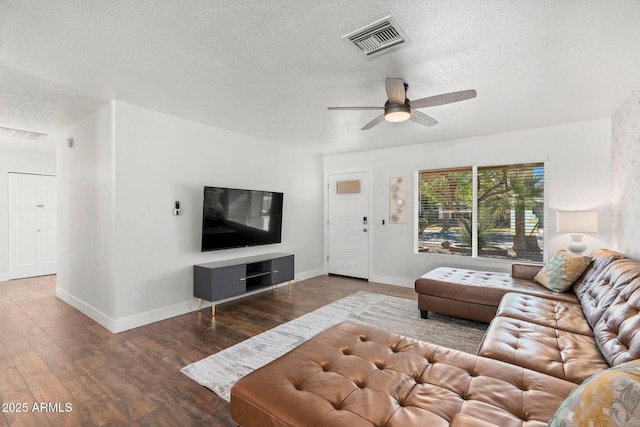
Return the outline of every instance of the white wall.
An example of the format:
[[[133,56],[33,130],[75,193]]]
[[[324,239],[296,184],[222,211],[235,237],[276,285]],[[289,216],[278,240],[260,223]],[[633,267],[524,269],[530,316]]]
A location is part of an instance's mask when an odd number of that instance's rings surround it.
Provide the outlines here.
[[[611,209],[610,203],[611,175],[610,157],[611,149],[611,120],[604,119],[558,126],[401,147],[324,157],[324,173],[358,169],[371,169],[373,173],[373,210],[374,226],[370,227],[373,244],[371,281],[411,286],[416,278],[433,268],[444,265],[509,272],[510,263],[506,261],[470,258],[413,252],[415,231],[411,215],[405,225],[388,225],[388,189],[390,177],[403,176],[408,177],[410,194],[415,194],[414,173],[419,169],[435,169],[459,166],[504,164],[547,160],[546,176],[548,185],[548,245],[549,253],[567,245],[571,239],[567,235],[555,233],[555,214],[557,210],[589,209],[599,211],[599,232],[584,237],[588,252],[599,247],[611,247],[610,221]],[[408,212],[414,212],[413,197],[409,197]],[[387,225],[381,226],[381,219],[386,219]]]
[[[614,115],[612,122],[612,199],[612,229],[614,248],[619,251],[636,259],[640,259],[640,122],[640,88],[636,88],[625,101]]]
[[[111,106],[88,119],[94,125],[97,138],[86,133],[82,125],[75,126],[67,133],[75,139],[74,149],[65,149],[61,136],[59,152],[61,175],[64,167],[65,182],[59,191],[66,195],[65,205],[72,210],[87,209],[80,232],[60,237],[73,254],[86,262],[60,257],[68,274],[58,277],[61,297],[82,309],[112,331],[120,331],[193,310],[196,306],[192,286],[193,264],[276,251],[295,253],[296,280],[322,274],[322,161],[319,157],[223,130],[120,102],[113,102]],[[271,190],[284,192],[283,244],[200,253],[202,194],[204,185]],[[85,304],[95,305],[94,300],[104,294],[106,287],[111,304],[101,305],[98,314]],[[77,193],[75,183],[85,177],[92,182],[87,192]],[[92,146],[81,159],[72,159],[85,143]],[[88,238],[100,243],[101,249],[83,247]],[[174,201],[181,201],[182,215],[173,216]],[[110,115],[111,128],[104,125],[102,115]],[[69,223],[60,225],[70,234],[75,228]],[[99,178],[92,169],[105,171],[105,180]],[[88,283],[92,279],[105,281],[104,286]],[[94,277],[99,270],[103,278]]]
[[[9,240],[8,217],[8,173],[13,172],[56,175],[56,160],[55,153],[51,153],[5,148],[0,147],[0,281],[5,281],[9,280]]]
[[[105,107],[73,126],[65,133],[57,136],[58,190],[58,273],[56,295],[108,328],[115,317],[114,258],[115,208],[113,204],[115,195],[114,162],[114,104]],[[67,137],[74,137],[73,147],[67,147]]]

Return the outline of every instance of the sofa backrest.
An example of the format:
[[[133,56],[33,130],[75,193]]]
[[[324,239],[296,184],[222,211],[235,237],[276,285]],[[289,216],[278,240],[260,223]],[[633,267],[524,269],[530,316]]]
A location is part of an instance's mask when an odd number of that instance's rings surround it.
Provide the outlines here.
[[[598,249],[591,253],[592,262],[582,275],[571,288],[578,298],[583,312],[594,333],[594,338],[604,358],[612,366],[632,360],[640,358],[640,271],[640,262],[633,260],[621,253],[605,249]]]
[[[572,286],[572,290],[579,298],[592,287],[597,287],[603,280],[599,277],[605,269],[613,262],[622,259],[630,259],[626,255],[606,249],[596,249],[589,255],[592,259],[590,264],[580,277],[576,280]]]
[[[585,316],[591,328],[595,326],[603,313],[615,299],[623,286],[640,274],[640,269],[629,268],[622,268],[621,263],[632,260],[625,255],[605,249],[599,249],[591,253],[592,261],[588,268],[574,284],[572,289],[580,301]]]
[[[593,331],[596,342],[602,354],[609,364],[613,366],[632,360],[640,358],[640,276],[636,275],[634,279],[619,288],[619,292],[615,299],[604,311],[595,326]],[[625,260],[620,262],[624,270],[632,268],[640,272],[640,262]]]

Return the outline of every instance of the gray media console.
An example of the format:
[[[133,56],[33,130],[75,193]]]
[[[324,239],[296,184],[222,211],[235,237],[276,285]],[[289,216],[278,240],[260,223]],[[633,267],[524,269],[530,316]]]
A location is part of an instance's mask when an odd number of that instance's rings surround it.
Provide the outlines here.
[[[237,296],[256,290],[274,286],[289,281],[289,291],[291,291],[291,282],[294,278],[294,255],[283,253],[271,253],[261,255],[196,265],[194,267],[194,297],[199,299],[199,309],[201,311],[202,299],[212,302],[212,316],[215,316],[215,301]]]

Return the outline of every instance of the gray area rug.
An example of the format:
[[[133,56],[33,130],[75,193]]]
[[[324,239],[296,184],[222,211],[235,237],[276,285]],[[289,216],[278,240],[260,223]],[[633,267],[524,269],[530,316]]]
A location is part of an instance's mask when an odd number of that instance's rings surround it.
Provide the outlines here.
[[[366,292],[359,292],[329,304],[309,313],[182,368],[181,372],[200,384],[210,389],[225,400],[230,401],[230,390],[234,383],[247,374],[277,358],[319,333],[340,322],[347,321],[373,327],[417,339],[475,354],[488,325],[481,323],[431,314],[428,319],[421,319],[416,300],[401,298]]]

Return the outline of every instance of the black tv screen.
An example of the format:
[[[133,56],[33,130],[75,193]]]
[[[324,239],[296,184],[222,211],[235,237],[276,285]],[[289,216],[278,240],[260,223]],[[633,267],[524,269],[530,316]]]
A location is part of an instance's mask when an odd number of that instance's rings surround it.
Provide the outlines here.
[[[201,250],[205,251],[281,243],[283,193],[263,191],[204,186],[204,193]]]

